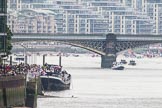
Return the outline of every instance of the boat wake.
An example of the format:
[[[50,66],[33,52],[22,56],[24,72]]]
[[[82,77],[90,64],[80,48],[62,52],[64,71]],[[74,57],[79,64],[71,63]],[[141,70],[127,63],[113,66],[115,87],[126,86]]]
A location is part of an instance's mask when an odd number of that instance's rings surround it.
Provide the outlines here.
[[[72,96],[65,97],[59,96],[46,95],[38,95],[38,98],[78,98],[72,95]]]

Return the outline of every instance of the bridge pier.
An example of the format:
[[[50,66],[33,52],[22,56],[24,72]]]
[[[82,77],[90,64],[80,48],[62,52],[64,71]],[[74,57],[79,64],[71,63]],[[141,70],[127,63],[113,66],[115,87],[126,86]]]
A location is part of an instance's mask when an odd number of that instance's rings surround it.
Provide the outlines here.
[[[111,68],[113,64],[113,62],[117,61],[116,60],[116,58],[117,57],[113,56],[102,55],[101,58],[101,68]]]
[[[106,55],[101,55],[101,68],[111,68],[113,64],[114,61],[115,63],[116,59],[116,43],[117,39],[116,41],[116,35],[112,34],[107,34],[106,37],[106,42],[104,47],[105,51],[104,50],[105,54]]]

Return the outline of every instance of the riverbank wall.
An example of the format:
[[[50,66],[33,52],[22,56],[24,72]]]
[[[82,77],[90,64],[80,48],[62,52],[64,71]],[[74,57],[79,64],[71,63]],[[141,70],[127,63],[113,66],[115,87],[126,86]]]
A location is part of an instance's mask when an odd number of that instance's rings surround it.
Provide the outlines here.
[[[26,82],[26,78],[25,75],[18,75],[14,76],[0,76],[0,108],[24,108],[25,107],[30,108],[36,108],[37,106],[37,81],[34,79],[28,82]]]
[[[26,83],[24,75],[18,75],[16,76],[1,76],[0,79],[0,108],[6,108],[16,106],[25,106],[25,100],[26,90],[26,86],[25,82]]]

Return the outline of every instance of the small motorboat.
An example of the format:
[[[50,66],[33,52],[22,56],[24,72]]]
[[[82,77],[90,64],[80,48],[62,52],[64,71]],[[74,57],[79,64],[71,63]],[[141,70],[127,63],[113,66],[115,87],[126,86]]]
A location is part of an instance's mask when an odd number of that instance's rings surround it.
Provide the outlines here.
[[[122,59],[121,59],[120,63],[125,64],[127,64],[127,61]]]
[[[133,60],[130,60],[129,64],[127,65],[130,65],[135,66],[136,64],[137,63]]]
[[[121,63],[114,63],[111,69],[114,70],[123,70],[124,69],[124,65],[123,67]]]

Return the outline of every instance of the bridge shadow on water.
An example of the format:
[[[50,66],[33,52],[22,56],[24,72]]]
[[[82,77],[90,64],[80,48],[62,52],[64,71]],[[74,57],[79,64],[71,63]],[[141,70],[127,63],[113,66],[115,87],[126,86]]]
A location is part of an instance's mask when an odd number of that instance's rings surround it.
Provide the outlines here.
[[[79,69],[84,70],[93,70],[91,69],[99,70],[103,68],[97,67],[65,67],[63,68],[70,69],[77,69],[81,70]],[[104,67],[104,69],[105,69],[105,68]]]
[[[111,68],[107,68],[95,67],[63,67],[67,69],[72,69],[85,70],[113,70]],[[137,71],[144,70],[153,71],[158,70],[162,70],[162,68],[161,67],[157,68],[155,68],[147,67],[149,68],[145,67],[146,68],[138,67],[125,67],[124,71],[125,70],[133,70]]]

